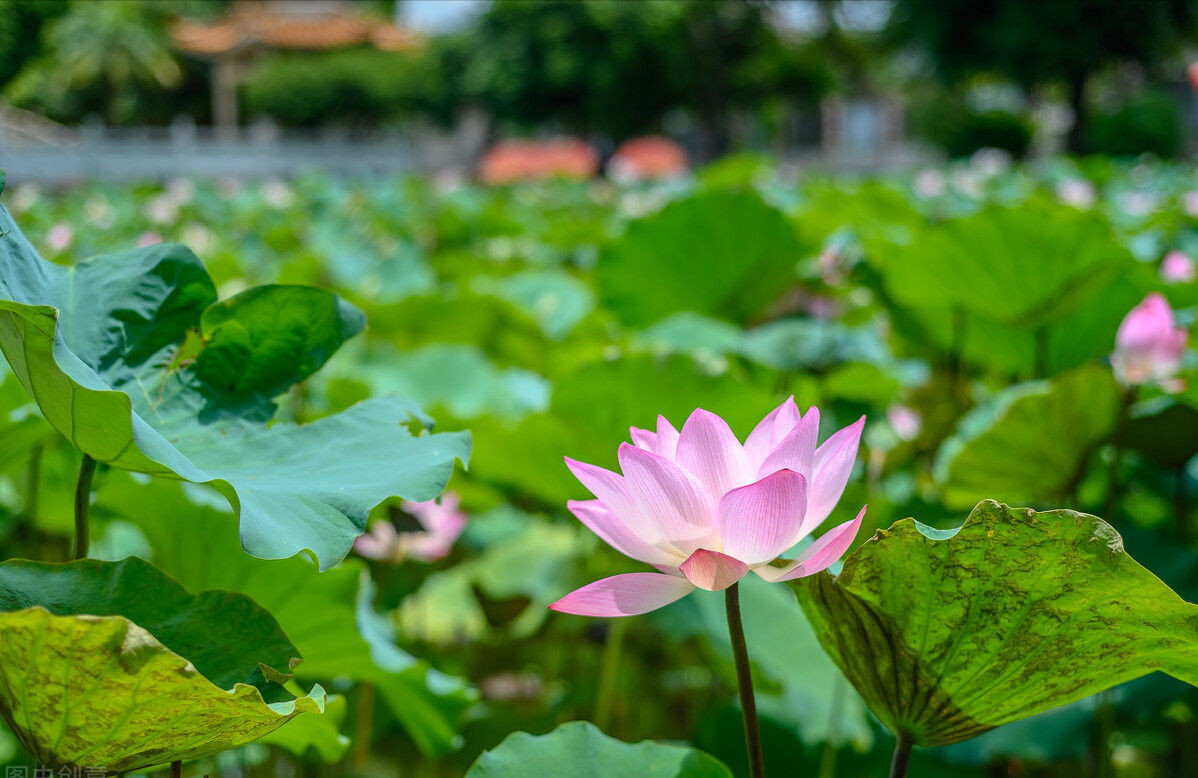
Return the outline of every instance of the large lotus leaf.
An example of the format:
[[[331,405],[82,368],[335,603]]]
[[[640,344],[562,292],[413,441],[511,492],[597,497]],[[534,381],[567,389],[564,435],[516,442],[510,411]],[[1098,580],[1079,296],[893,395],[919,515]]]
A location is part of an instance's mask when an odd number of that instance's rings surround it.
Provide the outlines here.
[[[595,272],[602,298],[624,323],[636,327],[648,325],[678,311],[692,311],[743,324],[760,315],[767,304],[778,297],[795,277],[797,265],[805,250],[785,217],[752,193],[710,192],[672,203],[659,213],[629,225],[626,233],[605,248]]]
[[[584,498],[586,492],[563,464],[562,455],[610,468],[617,468],[616,455],[619,442],[628,439],[629,425],[653,429],[658,414],[663,414],[679,429],[693,409],[701,407],[723,416],[741,438],[784,397],[775,397],[727,372],[716,375],[707,374],[695,360],[678,355],[661,360],[644,355],[583,365],[556,381],[548,412],[531,415],[513,425],[482,417],[472,422],[477,444],[472,472],[484,479],[517,487],[554,505],[571,498]]]
[[[7,726],[0,726],[0,764],[10,763],[17,754],[19,750],[19,744],[15,737]]]
[[[297,678],[309,683],[344,678],[375,684],[387,705],[424,753],[435,754],[453,750],[459,735],[459,723],[464,711],[473,705],[477,696],[464,680],[440,673],[398,648],[374,617],[364,564],[348,560],[323,574],[304,558],[263,561],[239,553],[236,527],[232,517],[217,510],[224,507],[218,500],[204,506],[198,487],[165,481],[137,484],[129,475],[112,473],[97,489],[94,513],[122,518],[138,527],[152,546],[154,563],[192,590],[215,588],[233,590],[249,596],[271,612],[306,659],[296,670]],[[165,513],[176,517],[169,526],[156,518]],[[334,742],[317,749],[328,753]]]
[[[200,261],[185,247],[167,244],[91,259],[69,268],[42,261],[17,229],[6,209],[0,211],[0,348],[48,421],[88,456],[116,467],[215,485],[239,512],[243,547],[256,557],[283,558],[309,548],[327,568],[342,558],[364,526],[369,509],[393,494],[420,501],[432,498],[444,488],[456,458],[465,461],[469,447],[468,433],[414,436],[403,426],[415,417],[427,425],[415,403],[396,398],[375,399],[306,426],[267,424],[275,410],[272,398],[317,370],[345,340],[365,325],[361,313],[332,294],[308,287],[262,286],[220,303]]]
[[[471,286],[479,293],[491,293],[516,305],[536,319],[542,331],[552,340],[559,341],[566,337],[594,308],[594,296],[589,286],[566,272],[560,270],[528,271],[501,278],[490,276],[477,276]]]
[[[348,750],[352,740],[340,732],[347,710],[346,696],[333,695],[328,697],[323,716],[300,716],[294,718],[283,726],[267,734],[257,741],[262,744],[275,745],[301,757],[314,753],[319,760],[326,763],[335,763],[340,761]]]
[[[1192,684],[1198,683],[1198,606],[1187,603],[1125,552],[1119,534],[1100,518],[1067,510],[1038,513],[985,500],[977,506],[959,530],[938,531],[907,519],[880,533],[848,557],[839,577],[824,573],[791,583],[823,646],[890,731],[910,736],[917,745],[934,746],[954,743],[1159,670]]]
[[[54,430],[36,413],[31,413],[33,402],[4,362],[0,361],[0,439],[5,443],[0,449],[0,472],[26,460],[33,448],[58,438]]]
[[[878,182],[861,182],[841,180],[825,182],[812,182],[805,187],[805,198],[800,207],[797,221],[807,234],[824,238],[834,231],[848,230],[861,244],[868,262],[879,263],[897,245],[909,245],[926,220],[911,204],[907,198],[891,184]]]
[[[456,419],[463,420],[485,415],[504,420],[517,420],[531,413],[542,411],[548,406],[551,387],[548,381],[534,372],[513,367],[499,368],[477,347],[464,344],[433,343],[399,353],[386,345],[369,349],[361,358],[334,373],[347,380],[363,382],[372,392],[390,391],[412,399],[431,410],[443,408]]]
[[[1102,219],[1063,207],[1028,206],[1017,209],[994,207],[969,217],[929,226],[911,244],[884,254],[883,271],[886,290],[901,311],[922,325],[914,337],[929,339],[941,348],[956,350],[971,363],[1004,373],[1045,376],[1096,358],[1109,351],[1119,322],[1156,282],[1151,273],[1117,243]]]
[[[279,684],[290,678],[299,654],[272,616],[247,597],[227,591],[206,591],[194,596],[147,562],[134,558],[117,563],[86,560],[61,565],[15,560],[0,565],[0,713],[39,765],[102,768],[113,774],[178,760],[190,760],[250,743],[303,712],[323,711],[325,695],[318,685],[309,696],[293,700]]]
[[[466,778],[558,778],[565,775],[574,778],[606,778],[610,776],[636,776],[640,778],[731,778],[731,771],[713,757],[695,749],[646,741],[633,745],[609,737],[589,722],[566,723],[546,735],[535,736],[522,732],[511,734],[496,748],[482,754],[467,773]]]
[[[943,501],[950,507],[964,508],[988,496],[1012,503],[1038,504],[1066,498],[1079,482],[1093,449],[1114,431],[1121,410],[1120,391],[1108,368],[1091,364],[1060,375],[1050,381],[1016,385],[1005,390],[993,400],[960,420],[955,436],[944,443],[938,455],[936,473]]]
[[[991,321],[1024,328],[1033,328],[1074,313],[1094,291],[1132,266],[1134,259],[1115,239],[1103,219],[1064,206],[1046,207],[1029,205],[1017,208],[993,207],[970,217],[940,223],[927,228],[910,246],[894,252],[883,264],[886,287],[897,303],[912,308],[967,309]]]
[[[894,360],[875,327],[848,327],[840,323],[803,318],[792,318],[774,321],[746,331],[722,321],[684,311],[668,317],[638,334],[636,344],[655,353],[690,353],[697,357],[737,354],[753,362],[781,371],[821,369],[853,361],[883,364]]]

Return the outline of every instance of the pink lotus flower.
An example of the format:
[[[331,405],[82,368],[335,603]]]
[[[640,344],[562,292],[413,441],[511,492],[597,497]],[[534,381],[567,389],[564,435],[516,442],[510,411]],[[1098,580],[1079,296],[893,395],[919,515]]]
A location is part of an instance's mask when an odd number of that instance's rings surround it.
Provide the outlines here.
[[[622,475],[567,458],[567,466],[598,499],[568,503],[575,516],[616,550],[662,571],[621,574],[582,587],[549,607],[562,612],[603,617],[634,615],[658,609],[697,589],[726,590],[751,570],[767,581],[778,582],[811,575],[827,568],[845,552],[858,532],[865,508],[851,521],[831,529],[791,561],[774,562],[782,553],[812,533],[828,516],[844,491],[856,454],[865,417],[833,434],[823,445],[817,446],[819,411],[814,407],[801,416],[792,397],[766,416],[741,445],[723,418],[701,409],[694,411],[679,432],[660,415],[656,432],[631,428],[632,445],[621,443],[618,455]]]
[[[155,231],[145,231],[140,234],[137,239],[137,247],[146,247],[158,244],[163,242],[163,238],[161,234]]]
[[[1182,205],[1183,209],[1188,216],[1194,217],[1198,217],[1198,190],[1189,190],[1183,194]]]
[[[68,223],[64,222],[60,222],[53,225],[47,233],[46,244],[52,254],[59,254],[69,248],[73,241],[74,237],[74,232],[73,227]]]
[[[1187,283],[1195,280],[1198,274],[1194,260],[1180,250],[1173,250],[1168,253],[1163,260],[1160,267],[1160,276],[1166,283]]]
[[[354,543],[354,550],[362,556],[396,565],[408,558],[429,562],[446,557],[463,530],[467,516],[459,510],[460,496],[453,492],[447,492],[440,499],[416,503],[407,501],[401,503],[402,509],[416,518],[425,529],[415,532],[399,532],[391,521],[379,521],[374,523],[369,532],[357,538]]]
[[[1181,366],[1186,347],[1187,333],[1185,329],[1175,326],[1173,312],[1165,298],[1159,292],[1152,292],[1124,318],[1116,334],[1116,347],[1111,356],[1111,365],[1118,379],[1128,385],[1138,385],[1151,382],[1166,382],[1175,375]]]
[[[922,429],[922,418],[920,413],[915,409],[899,404],[892,404],[886,410],[887,419],[898,437],[904,441],[911,441],[918,437]]]
[[[1097,193],[1093,184],[1086,179],[1069,179],[1058,184],[1056,190],[1058,199],[1064,204],[1081,209],[1088,208],[1094,204],[1097,198]]]

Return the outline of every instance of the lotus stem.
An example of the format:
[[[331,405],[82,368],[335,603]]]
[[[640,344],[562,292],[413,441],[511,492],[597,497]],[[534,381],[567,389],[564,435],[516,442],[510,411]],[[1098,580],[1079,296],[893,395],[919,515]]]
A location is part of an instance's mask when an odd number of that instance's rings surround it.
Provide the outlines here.
[[[41,472],[41,466],[44,448],[43,444],[38,444],[31,451],[27,475],[27,495],[25,508],[22,519],[17,528],[18,538],[22,541],[27,539],[35,526],[39,507]]]
[[[818,774],[819,778],[834,778],[835,770],[835,765],[838,747],[841,710],[845,693],[843,678],[837,677],[833,682],[831,704],[829,710],[828,728],[824,748],[822,752]]]
[[[739,582],[725,589],[727,618],[737,674],[739,696],[742,710],[751,778],[764,778],[765,774],[760,732],[752,683],[751,672],[740,612],[739,597]]]
[[[1102,518],[1113,522],[1120,498],[1122,486],[1121,481],[1121,474],[1124,452],[1124,448],[1120,440],[1124,434],[1124,430],[1130,415],[1130,410],[1135,401],[1135,387],[1127,387],[1122,391],[1120,409],[1118,419],[1113,436],[1114,440],[1112,456],[1108,469],[1107,482],[1107,491],[1104,503],[1104,510]]]
[[[73,559],[77,560],[87,558],[90,540],[89,525],[89,517],[92,483],[97,466],[97,461],[84,453],[79,473],[75,495],[74,509],[75,517],[75,542]]]
[[[1185,464],[1176,468],[1175,473],[1174,511],[1175,524],[1178,538],[1181,544],[1188,546],[1191,539],[1191,533],[1187,495],[1187,476]]]
[[[375,686],[371,683],[365,682],[358,685],[357,716],[352,763],[355,771],[363,773],[369,768],[375,708]]]
[[[907,735],[900,733],[898,735],[890,772],[890,778],[906,778],[911,751],[913,746],[913,742]]]
[[[182,778],[182,761],[175,761],[171,763],[170,770],[170,778]]]
[[[602,657],[597,694],[593,717],[594,724],[604,732],[610,733],[613,705],[617,691],[619,679],[619,669],[628,622],[628,619],[614,619],[610,623]]]

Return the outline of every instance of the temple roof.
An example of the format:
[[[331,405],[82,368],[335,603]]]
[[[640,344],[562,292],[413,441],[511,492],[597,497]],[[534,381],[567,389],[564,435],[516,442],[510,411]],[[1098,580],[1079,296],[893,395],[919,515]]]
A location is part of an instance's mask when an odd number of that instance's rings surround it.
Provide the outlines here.
[[[422,41],[417,34],[389,23],[353,12],[351,8],[341,9],[338,3],[312,3],[308,5],[282,2],[238,2],[229,14],[213,23],[184,19],[173,24],[170,33],[179,49],[193,54],[213,56],[250,46],[284,49],[332,49],[367,44],[386,50],[406,50],[419,47]]]

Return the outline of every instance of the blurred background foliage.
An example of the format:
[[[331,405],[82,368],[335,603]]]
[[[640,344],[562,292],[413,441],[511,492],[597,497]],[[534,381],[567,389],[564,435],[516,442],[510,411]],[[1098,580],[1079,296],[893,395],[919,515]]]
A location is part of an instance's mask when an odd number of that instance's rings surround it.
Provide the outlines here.
[[[955,527],[978,498],[1087,510],[1111,520],[1134,556],[1192,602],[1198,598],[1193,506],[1198,498],[1198,365],[1190,352],[1179,392],[1147,387],[1133,399],[1112,379],[1108,359],[1121,318],[1150,291],[1161,291],[1192,330],[1198,286],[1163,272],[1170,253],[1198,258],[1198,192],[1193,165],[1195,99],[1187,65],[1195,54],[1196,2],[942,2],[493,1],[466,23],[399,52],[368,47],[268,52],[247,69],[239,91],[245,125],[269,119],[288,130],[455,128],[470,111],[485,115],[487,139],[577,134],[603,151],[645,132],[683,136],[694,167],[661,181],[549,180],[485,187],[457,171],[399,178],[189,179],[50,187],[14,180],[2,198],[43,256],[60,263],[160,240],[185,242],[205,261],[225,298],[251,285],[281,281],[330,287],[365,310],[370,328],[282,402],[281,418],[309,422],[389,391],[417,399],[441,429],[473,431],[473,462],[451,482],[471,520],[447,559],[393,565],[357,557],[321,576],[300,559],[264,563],[241,554],[227,506],[206,490],[102,470],[97,477],[97,556],[144,555],[190,587],[227,586],[248,593],[275,613],[307,658],[300,675],[335,692],[328,717],[196,767],[219,776],[463,776],[477,755],[517,729],[539,732],[584,717],[618,738],[690,741],[742,773],[745,760],[721,599],[698,596],[631,623],[564,618],[544,608],[560,594],[603,575],[640,569],[579,527],[564,503],[587,495],[562,464],[563,455],[614,468],[617,443],[662,412],[677,424],[698,404],[725,416],[739,434],[788,395],[821,408],[827,432],[865,413],[869,422],[846,502],[871,504],[861,539],[903,517]],[[177,50],[169,32],[182,18],[214,23],[235,9],[225,0],[0,0],[0,89],[7,102],[64,123],[146,126],[212,122],[213,64]],[[1167,678],[1151,677],[952,747],[916,754],[913,774],[937,778],[1189,776],[1198,762],[1198,694]],[[771,773],[865,778],[885,772],[892,742],[824,655],[784,589],[746,584],[745,607]],[[75,458],[0,364],[0,557],[66,558]],[[870,100],[900,102],[903,133],[935,147],[943,159],[890,175],[826,175],[784,158],[790,141],[823,135],[823,107]],[[357,2],[355,11],[375,20],[406,19],[404,2]],[[410,530],[415,519],[389,502],[372,519]],[[0,727],[0,765],[25,764],[15,742]]]
[[[493,187],[419,177],[344,179],[314,173],[291,181],[175,180],[162,185],[93,182],[56,191],[20,183],[3,195],[23,230],[45,256],[62,263],[136,244],[177,239],[197,249],[225,297],[249,285],[283,281],[331,287],[365,310],[370,327],[298,390],[282,398],[281,419],[313,420],[391,391],[417,399],[443,429],[473,431],[473,460],[450,481],[471,518],[449,557],[395,564],[355,557],[325,574],[299,559],[270,562],[249,558],[237,548],[236,525],[222,500],[203,488],[100,470],[94,511],[98,556],[142,555],[192,588],[233,587],[270,608],[306,656],[299,675],[338,694],[332,715],[311,728],[284,728],[269,740],[195,767],[213,775],[462,776],[477,755],[517,729],[541,733],[566,720],[590,719],[616,738],[689,740],[741,773],[745,761],[721,599],[697,595],[643,619],[604,621],[554,615],[544,606],[578,584],[641,567],[607,548],[566,513],[566,500],[586,497],[562,455],[614,468],[617,443],[662,412],[678,424],[697,405],[722,414],[740,434],[787,395],[821,408],[825,433],[866,414],[860,463],[843,499],[870,507],[860,541],[906,515],[942,527],[958,525],[975,501],[988,497],[1044,509],[1064,505],[1106,516],[1123,534],[1129,552],[1188,599],[1198,597],[1193,506],[1198,495],[1198,363],[1191,353],[1182,368],[1183,392],[1144,386],[1133,399],[1113,378],[1107,362],[1121,318],[1151,290],[1167,294],[1183,326],[1193,324],[1198,286],[1161,275],[1165,254],[1198,251],[1198,186],[1181,163],[1043,160],[1018,165],[992,151],[911,174],[864,179],[803,175],[769,157],[732,157],[678,179],[634,184],[561,180]],[[951,778],[1174,775],[1192,763],[1198,692],[1176,681],[1154,676],[952,747],[916,753],[916,775]],[[743,598],[772,771],[863,778],[884,772],[892,742],[822,652],[787,589],[750,581]],[[69,547],[76,454],[38,415],[13,376],[0,374],[0,556],[65,557]],[[389,501],[372,518],[411,530],[413,518]],[[0,763],[24,757],[0,736]]]
[[[1198,3],[1182,0],[1136,4],[1089,0],[1057,4],[994,0],[963,4],[920,0],[698,3],[672,0],[639,3],[587,0],[573,2],[498,0],[478,6],[473,18],[399,53],[366,46],[348,49],[275,51],[255,59],[240,88],[247,118],[269,117],[285,126],[388,126],[423,121],[451,126],[468,107],[483,110],[498,134],[566,131],[610,145],[638,135],[694,125],[693,154],[710,160],[730,150],[736,117],[751,116],[770,137],[783,131],[779,120],[788,108],[817,106],[828,97],[884,96],[905,103],[910,133],[957,157],[990,146],[1024,155],[1043,121],[1040,106],[1056,102],[1073,113],[1066,140],[1070,152],[1178,154],[1185,142],[1186,54],[1195,44]],[[116,125],[164,125],[180,114],[208,123],[212,63],[173,48],[169,28],[178,19],[216,20],[236,6],[227,0],[86,2],[81,0],[5,0],[0,5],[0,88],[8,102],[70,124],[94,115]],[[359,13],[404,20],[404,3],[360,2]]]

